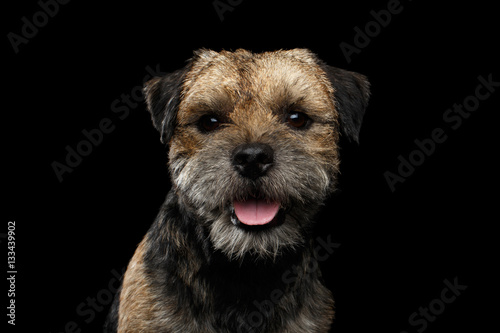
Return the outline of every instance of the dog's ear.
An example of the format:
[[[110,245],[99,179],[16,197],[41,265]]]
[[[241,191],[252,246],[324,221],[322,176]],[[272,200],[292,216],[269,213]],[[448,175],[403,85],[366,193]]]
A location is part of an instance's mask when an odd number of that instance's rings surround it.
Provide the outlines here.
[[[156,77],[146,82],[143,89],[148,111],[150,112],[154,127],[160,132],[160,139],[162,143],[168,144],[173,134],[176,123],[177,114],[179,105],[185,76],[188,70],[187,66],[184,68],[160,77]]]
[[[363,117],[367,106],[370,94],[370,85],[366,77],[363,75],[323,64],[322,67],[326,74],[334,89],[334,97],[336,106],[339,114],[341,131],[351,140],[359,144],[359,134]]]

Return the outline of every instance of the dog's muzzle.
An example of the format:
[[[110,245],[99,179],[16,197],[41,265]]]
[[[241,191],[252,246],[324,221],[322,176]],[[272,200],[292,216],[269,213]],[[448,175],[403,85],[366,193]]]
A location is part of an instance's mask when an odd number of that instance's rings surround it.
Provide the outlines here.
[[[241,144],[233,150],[232,163],[237,172],[243,177],[247,178],[254,181],[263,176],[272,168],[274,161],[274,150],[268,144],[260,143]],[[276,220],[280,207],[280,203],[268,198],[248,198],[243,201],[233,200],[233,207],[234,212],[233,219],[233,223],[238,222],[248,226],[267,225]]]

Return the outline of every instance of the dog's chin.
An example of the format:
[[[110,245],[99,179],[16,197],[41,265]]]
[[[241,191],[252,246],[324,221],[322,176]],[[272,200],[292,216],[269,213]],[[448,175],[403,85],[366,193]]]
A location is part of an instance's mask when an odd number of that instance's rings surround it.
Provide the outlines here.
[[[230,260],[242,260],[247,257],[275,261],[283,254],[297,249],[303,246],[305,241],[305,236],[302,224],[303,221],[297,221],[285,208],[280,208],[273,217],[273,218],[265,223],[257,224],[248,223],[248,221],[241,221],[233,206],[231,206],[209,225],[210,235],[210,239],[215,249],[220,251],[226,255]]]

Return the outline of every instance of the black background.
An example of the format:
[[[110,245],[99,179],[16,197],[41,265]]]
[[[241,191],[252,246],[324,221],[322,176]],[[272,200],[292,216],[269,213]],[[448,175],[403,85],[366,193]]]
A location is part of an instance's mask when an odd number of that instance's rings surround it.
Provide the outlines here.
[[[59,10],[16,55],[7,37],[8,32],[21,33],[23,15],[30,20],[41,7],[33,0],[4,5],[4,62],[7,74],[3,89],[4,204],[2,233],[7,233],[7,221],[16,220],[16,331],[63,332],[68,322],[75,322],[82,332],[100,332],[109,305],[95,311],[95,318],[77,313],[80,304],[105,293],[114,273],[126,266],[137,245],[152,222],[170,186],[166,166],[166,152],[141,102],[122,120],[110,109],[113,102],[142,84],[148,66],[170,72],[183,66],[194,50],[203,47],[218,50],[244,48],[256,51],[307,47],[331,65],[366,74],[372,83],[372,96],[362,129],[359,147],[346,143],[342,150],[343,159],[340,192],[330,198],[318,219],[317,234],[342,245],[321,265],[328,287],[333,291],[337,310],[332,332],[416,332],[423,325],[411,326],[408,317],[440,296],[446,279],[468,286],[466,290],[425,328],[426,332],[484,332],[499,315],[491,303],[497,303],[497,211],[497,123],[493,119],[498,109],[500,92],[496,91],[454,131],[442,120],[445,111],[474,93],[480,76],[500,82],[497,9],[491,4],[459,2],[401,1],[402,10],[348,63],[338,44],[344,42],[354,45],[355,27],[362,29],[374,18],[369,13],[387,8],[388,1],[337,1],[330,3],[315,1],[243,1],[225,14],[222,22],[211,2],[94,2],[75,1],[59,6]],[[434,128],[443,128],[448,138],[402,183],[392,193],[383,175],[387,171],[397,173],[400,155],[406,158],[417,148],[413,140],[430,138]],[[115,128],[59,183],[51,165],[54,161],[64,163],[67,145],[74,147],[85,138],[81,131],[95,129],[103,118],[110,118]]]

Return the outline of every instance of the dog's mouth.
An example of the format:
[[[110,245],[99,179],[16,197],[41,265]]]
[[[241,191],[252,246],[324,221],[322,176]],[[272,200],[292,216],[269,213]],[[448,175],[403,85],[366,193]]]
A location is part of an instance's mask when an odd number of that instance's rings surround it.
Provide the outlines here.
[[[284,221],[284,213],[282,209],[280,209],[281,204],[277,201],[268,200],[259,198],[250,198],[242,201],[234,199],[231,219],[232,223],[238,226],[256,229],[264,227],[279,225]]]

